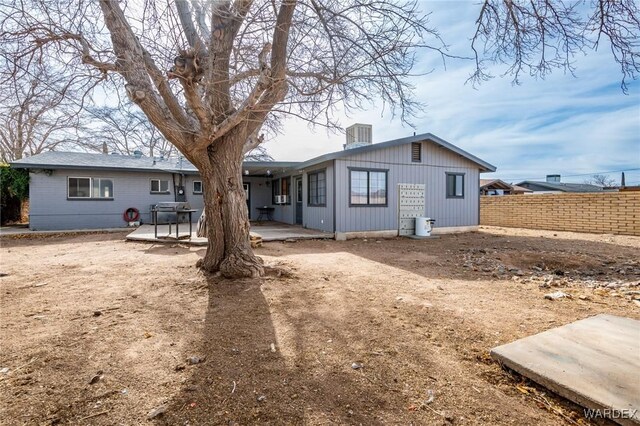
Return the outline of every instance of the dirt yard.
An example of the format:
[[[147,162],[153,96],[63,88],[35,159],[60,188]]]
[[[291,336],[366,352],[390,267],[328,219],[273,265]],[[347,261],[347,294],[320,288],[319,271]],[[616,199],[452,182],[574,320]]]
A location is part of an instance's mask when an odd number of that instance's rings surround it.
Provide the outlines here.
[[[291,276],[235,281],[205,276],[193,266],[204,248],[123,242],[124,234],[101,234],[25,239],[4,239],[0,248],[1,296],[0,331],[0,423],[8,425],[83,424],[237,425],[256,424],[440,424],[523,425],[589,424],[578,407],[502,369],[487,356],[492,347],[602,312],[640,319],[640,262],[640,238],[494,229],[419,241],[406,239],[268,243],[256,251],[268,262],[291,268]],[[547,301],[543,295],[560,290],[572,297]]]

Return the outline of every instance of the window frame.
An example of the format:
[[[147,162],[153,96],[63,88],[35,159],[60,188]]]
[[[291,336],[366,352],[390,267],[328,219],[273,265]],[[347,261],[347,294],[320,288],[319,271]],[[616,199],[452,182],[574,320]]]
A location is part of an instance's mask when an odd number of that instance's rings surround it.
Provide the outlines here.
[[[111,187],[113,192],[115,192],[114,186],[115,188],[115,186],[112,178],[101,177],[97,178],[92,177],[91,180],[91,198],[93,199],[106,200],[113,200],[113,194],[109,197],[107,197],[95,196],[94,191],[94,183],[96,179],[98,180],[99,184],[98,183],[98,188],[100,188],[100,184],[103,180],[112,182],[111,183]]]
[[[283,203],[283,205],[291,205],[291,180],[292,180],[290,176],[286,177],[280,178],[280,195],[283,196],[283,195],[287,197],[287,202]],[[284,193],[284,189],[286,189],[286,193]],[[286,181],[286,186],[285,184]]]
[[[291,175],[286,177],[279,178],[271,180],[272,192],[272,204],[277,205],[291,205]],[[276,196],[283,196],[287,196],[287,202],[283,203],[276,203]],[[288,182],[286,186],[284,182]],[[282,190],[286,187],[286,191]]]
[[[82,200],[91,199],[92,191],[92,181],[91,177],[81,176],[67,176],[67,199],[76,200]],[[70,191],[70,179],[87,179],[89,182],[89,192],[88,196],[84,197],[75,196],[71,196]]]
[[[348,167],[349,175],[349,186],[348,193],[349,207],[388,207],[389,199],[389,193],[388,188],[389,184],[388,179],[389,173],[389,169],[368,168]],[[359,203],[352,203],[352,172],[367,172],[367,204]],[[370,200],[371,194],[371,189],[370,182],[371,184],[370,174],[371,172],[378,173],[385,173],[385,203],[381,203],[371,204]]]
[[[94,196],[94,192],[93,188],[95,179],[99,180],[107,180],[111,181],[112,185],[113,192],[115,193],[115,186],[113,178],[105,177],[74,176],[67,176],[67,200],[79,200],[102,201],[114,201],[114,197],[113,193],[110,197],[104,197]],[[71,196],[70,193],[70,179],[85,179],[89,180],[89,195],[85,197]]]
[[[194,180],[192,183],[192,193],[196,195],[200,195],[203,194],[203,190],[202,181],[200,180]],[[200,184],[200,191],[196,191],[195,186],[196,182]]]
[[[465,199],[465,177],[466,173],[460,172],[446,172],[445,183],[445,193],[447,199]],[[454,179],[453,195],[450,195],[449,190],[449,176],[461,176],[462,180],[462,196],[455,195],[456,191],[456,180]]]
[[[422,163],[422,143],[420,142],[412,142],[411,145],[411,161],[414,163]],[[414,147],[417,146],[418,148],[418,159],[414,159]]]
[[[155,178],[151,178],[150,181],[150,194],[171,194],[169,180]],[[161,187],[161,183],[159,183],[166,180],[167,184],[167,190],[162,192]],[[158,181],[158,191],[153,191],[152,186],[152,182],[154,181]]]
[[[327,191],[327,177],[326,168],[312,171],[307,173],[307,207],[326,207]],[[319,198],[317,194],[319,189],[317,185],[318,180],[316,180],[316,197],[318,198],[317,203],[312,203],[311,194],[311,175],[319,175],[323,173],[324,179],[323,177],[324,185],[324,202],[319,202]]]

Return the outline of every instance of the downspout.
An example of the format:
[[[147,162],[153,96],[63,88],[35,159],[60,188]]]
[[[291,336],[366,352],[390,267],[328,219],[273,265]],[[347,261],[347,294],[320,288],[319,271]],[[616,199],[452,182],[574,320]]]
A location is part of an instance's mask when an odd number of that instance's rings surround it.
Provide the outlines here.
[[[481,205],[481,201],[480,184],[480,178],[481,172],[479,168],[478,171],[478,179],[477,183],[478,193],[478,208],[477,213],[478,219],[477,223],[479,227],[480,225],[480,221],[481,217],[480,212]]]
[[[181,187],[184,192],[184,198],[185,202],[188,202],[187,197],[186,183],[186,179],[185,174],[181,172],[179,176],[179,187]]]
[[[336,174],[337,160],[334,159],[333,162],[333,221],[332,219],[334,238],[335,238],[336,231],[337,227],[336,222],[337,222],[337,218],[336,211],[337,213],[336,194]]]
[[[174,192],[173,190],[174,196],[174,202],[177,202],[177,190],[175,177],[175,173],[172,173],[172,178],[173,186]]]

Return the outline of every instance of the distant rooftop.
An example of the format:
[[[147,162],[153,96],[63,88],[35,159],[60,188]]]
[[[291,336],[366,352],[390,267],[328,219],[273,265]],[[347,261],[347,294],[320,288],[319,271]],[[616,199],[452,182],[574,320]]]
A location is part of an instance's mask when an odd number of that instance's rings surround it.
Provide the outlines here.
[[[600,192],[604,191],[604,188],[600,186],[588,184],[555,182],[537,181],[522,181],[516,185],[535,190],[538,188],[543,191],[551,191],[572,192],[577,193]]]

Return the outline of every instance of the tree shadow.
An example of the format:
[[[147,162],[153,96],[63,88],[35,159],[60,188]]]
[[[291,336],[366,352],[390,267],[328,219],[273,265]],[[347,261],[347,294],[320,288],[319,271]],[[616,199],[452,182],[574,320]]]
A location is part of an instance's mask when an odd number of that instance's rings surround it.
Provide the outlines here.
[[[206,358],[204,362],[191,365],[186,361],[180,367],[184,376],[182,390],[170,401],[164,414],[155,418],[159,424],[302,424],[310,421],[314,423],[335,423],[376,424],[381,423],[374,413],[388,404],[388,398],[381,394],[381,387],[365,376],[366,371],[353,369],[351,365],[356,356],[325,364],[306,346],[311,342],[316,349],[319,339],[326,339],[321,330],[331,329],[336,344],[348,346],[350,337],[339,332],[340,324],[312,314],[312,302],[301,309],[309,310],[310,316],[302,322],[294,315],[283,314],[282,318],[290,327],[276,331],[270,304],[260,287],[265,285],[296,286],[297,279],[265,280],[261,279],[229,280],[209,277],[209,302],[201,344],[197,356]]]
[[[508,387],[505,398],[476,400],[475,393],[493,391],[495,384],[505,380],[499,368],[486,359],[486,353],[495,343],[495,333],[482,322],[464,321],[474,317],[457,311],[429,304],[427,299],[441,297],[443,290],[431,284],[412,290],[424,278],[456,278],[472,288],[474,277],[467,271],[458,278],[454,272],[469,251],[485,256],[488,249],[516,253],[526,245],[549,252],[576,250],[574,241],[539,243],[539,239],[528,237],[497,237],[472,234],[425,241],[404,240],[393,248],[403,255],[391,257],[390,252],[374,241],[314,241],[295,245],[295,254],[347,253],[414,274],[408,281],[393,283],[398,271],[388,274],[377,266],[378,280],[368,291],[380,290],[380,294],[363,294],[357,281],[342,282],[340,273],[328,268],[326,274],[300,274],[297,278],[230,280],[208,277],[209,299],[202,340],[194,355],[206,358],[205,362],[192,365],[183,362],[181,390],[172,397],[164,414],[155,419],[160,424],[374,424],[390,423],[441,424],[456,416],[484,418],[487,423],[507,423],[511,417],[549,420],[534,410],[530,404],[522,404],[518,392]],[[635,250],[604,243],[592,243],[583,250],[585,256],[600,252],[626,256]],[[257,252],[276,258],[292,254],[291,250],[281,251],[275,243]],[[492,311],[492,298],[478,293],[485,310]],[[432,409],[423,404],[432,390],[437,397]],[[337,280],[330,291],[322,291],[328,280]],[[498,311],[490,320],[503,322]],[[392,291],[382,289],[387,285],[398,288]],[[478,278],[490,275],[478,270]],[[555,310],[544,314],[553,318]],[[536,295],[535,303],[544,304]]]

